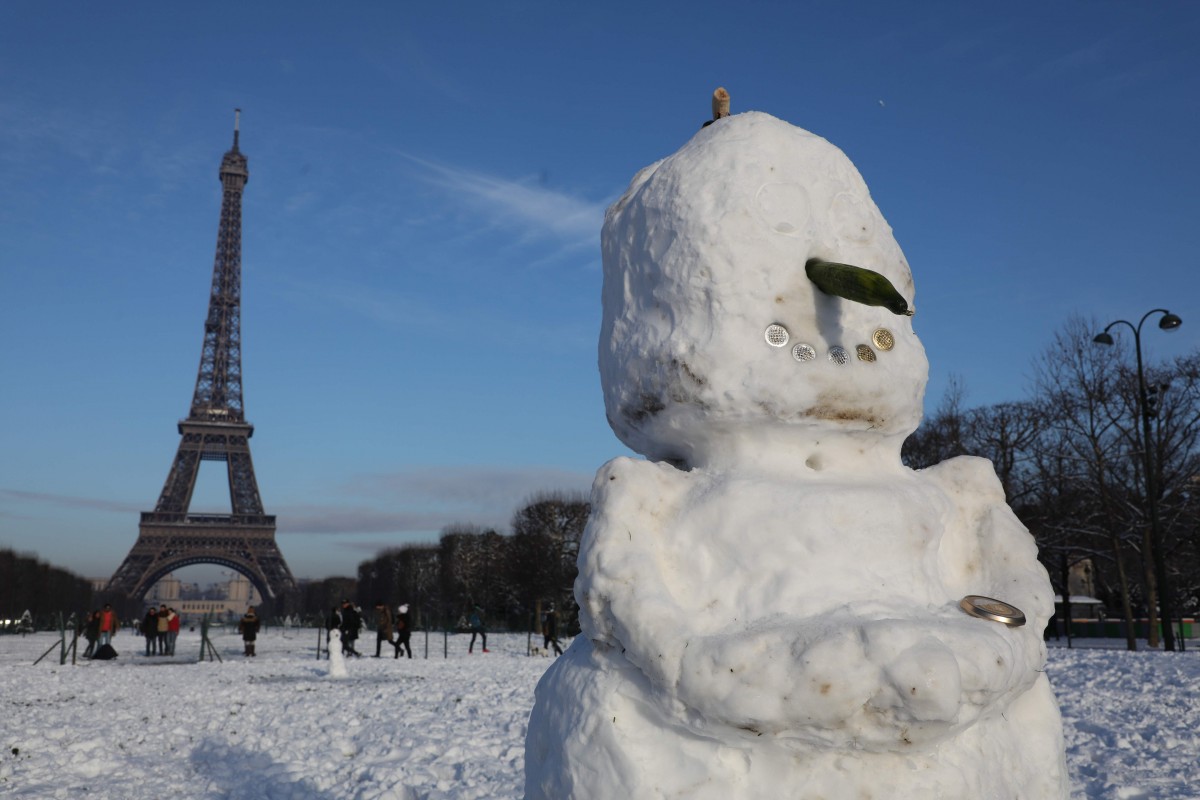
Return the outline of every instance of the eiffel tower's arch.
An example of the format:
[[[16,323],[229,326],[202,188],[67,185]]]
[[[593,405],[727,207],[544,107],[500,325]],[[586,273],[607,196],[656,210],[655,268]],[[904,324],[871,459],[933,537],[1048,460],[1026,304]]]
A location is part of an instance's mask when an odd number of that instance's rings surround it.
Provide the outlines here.
[[[287,596],[276,589],[280,576],[276,575],[274,580],[268,574],[272,569],[279,570],[279,562],[264,564],[262,543],[247,538],[243,532],[199,532],[194,527],[185,532],[143,531],[139,536],[139,552],[131,553],[127,561],[134,562],[138,575],[135,582],[125,584],[128,588],[120,588],[121,592],[137,603],[141,602],[158,581],[170,574],[188,567],[205,565],[219,566],[236,572],[247,578],[261,597],[275,608],[282,602],[286,604]],[[110,589],[117,588],[110,582]]]

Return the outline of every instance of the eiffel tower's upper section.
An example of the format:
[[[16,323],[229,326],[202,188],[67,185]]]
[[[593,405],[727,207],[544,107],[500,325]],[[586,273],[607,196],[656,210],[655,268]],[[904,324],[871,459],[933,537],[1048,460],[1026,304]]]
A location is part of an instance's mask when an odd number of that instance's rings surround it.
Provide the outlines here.
[[[241,278],[241,202],[243,190],[249,176],[246,156],[239,151],[240,109],[236,113],[232,148],[224,154],[219,173],[223,192],[209,307],[205,323],[202,351],[194,395],[187,422],[245,423],[242,389],[240,320]]]

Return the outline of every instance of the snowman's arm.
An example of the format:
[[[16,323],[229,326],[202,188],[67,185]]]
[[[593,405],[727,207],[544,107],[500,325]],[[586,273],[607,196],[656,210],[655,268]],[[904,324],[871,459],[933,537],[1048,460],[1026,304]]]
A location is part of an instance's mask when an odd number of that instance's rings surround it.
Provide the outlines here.
[[[1027,616],[1027,628],[1038,636],[1053,613],[1053,593],[1046,571],[1039,561],[1036,541],[1007,504],[1001,484],[988,460],[964,455],[944,462],[919,473],[938,485],[951,501],[952,513],[939,548],[939,571],[950,591],[988,596],[1018,606]]]
[[[580,607],[582,632],[598,645],[619,648],[629,661],[660,685],[674,684],[690,627],[695,624],[696,611],[687,605],[680,587],[686,585],[690,567],[687,559],[696,556],[696,548],[672,540],[671,520],[688,486],[687,474],[667,465],[620,457],[603,466],[598,473],[592,490],[592,513],[581,542],[575,594]]]

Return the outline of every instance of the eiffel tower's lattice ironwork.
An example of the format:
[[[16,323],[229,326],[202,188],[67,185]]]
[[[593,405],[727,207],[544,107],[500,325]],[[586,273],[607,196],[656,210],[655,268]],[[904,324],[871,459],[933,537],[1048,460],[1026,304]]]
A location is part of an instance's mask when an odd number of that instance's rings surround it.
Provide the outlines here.
[[[140,600],[157,581],[171,571],[195,564],[219,564],[247,576],[266,600],[278,601],[295,590],[295,581],[275,540],[276,517],[264,513],[248,444],[254,427],[245,421],[242,392],[241,351],[241,199],[248,178],[247,159],[238,148],[240,113],[235,122],[233,146],[224,155],[219,172],[223,193],[210,298],[197,381],[188,417],[177,424],[182,440],[154,511],[142,513],[137,541],[108,584],[108,591]],[[191,514],[189,509],[201,461],[221,461],[227,464],[232,514]]]

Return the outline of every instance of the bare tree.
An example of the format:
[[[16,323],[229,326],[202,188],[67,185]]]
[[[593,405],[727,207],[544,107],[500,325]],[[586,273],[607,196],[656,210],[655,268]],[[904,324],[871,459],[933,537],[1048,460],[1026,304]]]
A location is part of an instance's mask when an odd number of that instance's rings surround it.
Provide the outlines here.
[[[1164,556],[1168,569],[1171,607],[1181,611],[1197,608],[1200,591],[1200,457],[1200,353],[1194,353],[1147,372],[1153,418],[1154,463],[1160,468],[1156,483],[1160,490],[1158,502],[1164,533]]]
[[[576,623],[578,611],[573,594],[573,587],[577,572],[577,560],[580,540],[590,513],[590,503],[582,492],[545,492],[534,495],[513,515],[512,526],[514,543],[519,549],[511,560],[515,580],[518,575],[526,593],[522,600],[527,608],[538,608],[540,600],[547,599],[557,604],[564,624],[572,628]]]
[[[93,592],[89,581],[65,570],[46,564],[30,554],[21,554],[9,549],[2,549],[0,556],[0,618],[19,619],[26,610],[30,612],[38,628],[49,628],[54,613],[61,612],[66,616],[73,612],[88,612],[93,602]]]
[[[507,593],[504,573],[506,540],[493,530],[471,525],[455,525],[445,527],[439,541],[439,574],[440,593],[449,622],[453,623],[455,615],[465,615],[473,604],[481,605],[491,616],[497,603],[503,606]]]
[[[925,418],[918,429],[902,445],[901,457],[905,464],[914,469],[923,469],[951,458],[969,453],[963,445],[964,409],[965,388],[960,378],[952,375],[949,384],[939,406],[933,414]]]
[[[1140,504],[1130,502],[1126,489],[1130,481],[1129,469],[1136,469],[1136,459],[1129,458],[1127,429],[1123,428],[1125,398],[1119,388],[1121,365],[1119,352],[1091,345],[1096,322],[1076,317],[1070,318],[1035,364],[1035,385],[1045,427],[1036,452],[1040,491],[1031,504],[1030,525],[1043,533],[1042,549],[1066,559],[1068,553],[1111,563],[1115,569],[1128,649],[1137,649],[1129,580],[1125,569],[1127,545],[1137,540],[1126,535],[1139,527],[1129,514],[1137,515]],[[1151,616],[1151,644],[1156,644],[1153,565],[1144,558],[1145,602]],[[1108,542],[1106,550],[1096,546],[1098,541]],[[1062,586],[1064,599],[1070,587]]]

